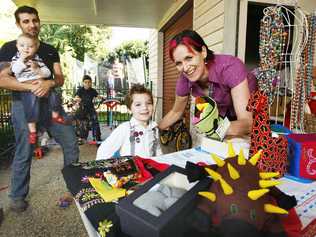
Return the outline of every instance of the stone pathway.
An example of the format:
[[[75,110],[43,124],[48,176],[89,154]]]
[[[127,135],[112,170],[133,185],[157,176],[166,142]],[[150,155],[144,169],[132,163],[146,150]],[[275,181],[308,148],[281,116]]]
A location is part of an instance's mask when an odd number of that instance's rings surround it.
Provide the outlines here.
[[[62,195],[67,191],[62,175],[60,171],[63,165],[62,153],[59,147],[57,146],[51,148],[49,152],[42,159],[38,160],[34,159],[32,163],[30,191],[28,198],[30,206],[26,211],[20,214],[16,214],[8,209],[9,200],[7,196],[8,189],[0,190],[0,199],[4,209],[4,220],[0,228],[0,237],[14,236],[25,237],[44,237],[56,236],[60,237],[67,236],[86,237],[87,234],[75,205],[73,204],[67,208],[63,209],[58,206],[57,202]],[[93,145],[82,145],[80,148],[80,161],[94,160],[97,148]],[[0,167],[0,187],[5,187],[9,185],[10,168],[6,167]]]

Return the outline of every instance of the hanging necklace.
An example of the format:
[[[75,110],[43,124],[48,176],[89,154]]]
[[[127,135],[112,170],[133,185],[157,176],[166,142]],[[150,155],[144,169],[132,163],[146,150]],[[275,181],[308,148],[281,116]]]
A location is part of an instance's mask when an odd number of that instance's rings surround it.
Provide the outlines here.
[[[303,25],[304,29],[301,33],[300,52],[298,63],[296,76],[295,80],[295,84],[294,93],[291,105],[290,128],[304,131],[304,121],[305,105],[310,99],[312,84],[312,73],[314,56],[315,46],[316,23],[316,19],[315,15],[311,15],[306,17],[306,24],[308,25]]]
[[[274,97],[276,93],[276,88],[280,82],[277,70],[281,67],[281,62],[283,61],[283,57],[285,41],[287,34],[284,29],[284,25],[282,15],[282,9],[279,7],[269,7],[264,9],[264,16],[260,22],[260,36],[259,49],[260,61],[259,72],[257,77],[258,83],[260,90],[264,91],[268,98],[269,104],[272,104]]]

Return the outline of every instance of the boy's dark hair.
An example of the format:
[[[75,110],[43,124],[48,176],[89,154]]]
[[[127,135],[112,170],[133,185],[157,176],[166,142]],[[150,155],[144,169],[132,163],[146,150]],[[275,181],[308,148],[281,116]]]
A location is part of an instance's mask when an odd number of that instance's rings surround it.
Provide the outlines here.
[[[85,80],[89,80],[92,81],[92,78],[88,75],[84,75],[82,81],[83,83]]]
[[[28,6],[24,6],[26,5],[22,6],[21,6],[17,8],[14,14],[16,22],[19,23],[20,21],[19,14],[25,13],[32,14],[36,15],[37,17],[38,18],[39,18],[38,13],[38,12],[35,8]]]
[[[169,45],[169,56],[172,61],[174,61],[173,54],[173,52],[178,45],[180,44],[184,45],[189,49],[187,50],[192,51],[191,47],[192,48],[198,52],[202,52],[202,48],[203,46],[206,48],[207,52],[206,61],[213,60],[214,56],[214,54],[212,50],[208,49],[208,47],[201,36],[195,31],[191,30],[184,30],[176,35],[170,40]]]
[[[128,93],[125,98],[125,103],[130,110],[131,106],[132,102],[133,104],[133,95],[136,94],[146,94],[150,97],[152,104],[153,102],[153,97],[152,92],[143,85],[141,84],[134,84],[130,89]]]

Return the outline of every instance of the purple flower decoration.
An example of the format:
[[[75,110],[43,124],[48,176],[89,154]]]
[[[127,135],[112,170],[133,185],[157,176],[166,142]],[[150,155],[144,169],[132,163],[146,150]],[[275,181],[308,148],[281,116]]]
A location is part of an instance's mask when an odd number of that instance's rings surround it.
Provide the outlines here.
[[[89,183],[89,179],[88,178],[90,177],[86,176],[84,176],[81,178],[81,182],[84,183]]]

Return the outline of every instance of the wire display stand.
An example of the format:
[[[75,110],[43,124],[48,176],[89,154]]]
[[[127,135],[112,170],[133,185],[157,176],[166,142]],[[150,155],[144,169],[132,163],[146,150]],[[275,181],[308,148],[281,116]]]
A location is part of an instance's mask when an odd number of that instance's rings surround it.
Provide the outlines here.
[[[304,132],[304,111],[305,105],[310,96],[312,84],[312,74],[313,56],[315,44],[315,27],[310,27],[315,25],[314,18],[309,20],[305,13],[297,6],[297,2],[295,0],[293,10],[283,5],[279,4],[265,8],[263,12],[265,16],[261,19],[260,32],[260,42],[259,47],[260,63],[257,76],[259,89],[265,92],[269,99],[270,111],[271,113],[271,106],[274,102],[274,116],[270,119],[275,123],[281,123],[293,130],[300,132]]]

